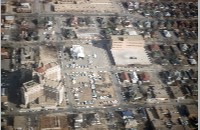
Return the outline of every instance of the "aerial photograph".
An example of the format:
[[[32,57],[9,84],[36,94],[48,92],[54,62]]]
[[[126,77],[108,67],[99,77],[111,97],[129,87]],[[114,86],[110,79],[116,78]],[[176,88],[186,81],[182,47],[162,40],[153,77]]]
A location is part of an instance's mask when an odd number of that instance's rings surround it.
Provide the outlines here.
[[[1,0],[1,130],[198,130],[198,0]]]

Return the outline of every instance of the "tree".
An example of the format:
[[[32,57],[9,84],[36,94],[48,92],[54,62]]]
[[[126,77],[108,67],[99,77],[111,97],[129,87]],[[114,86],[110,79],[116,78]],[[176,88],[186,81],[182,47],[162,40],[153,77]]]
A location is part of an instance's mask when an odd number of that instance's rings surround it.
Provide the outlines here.
[[[33,19],[32,22],[36,25],[38,25],[38,20],[37,19]]]
[[[36,36],[32,39],[36,41],[39,40],[39,36]]]
[[[30,41],[31,41],[32,38],[30,37],[26,37],[25,40]]]

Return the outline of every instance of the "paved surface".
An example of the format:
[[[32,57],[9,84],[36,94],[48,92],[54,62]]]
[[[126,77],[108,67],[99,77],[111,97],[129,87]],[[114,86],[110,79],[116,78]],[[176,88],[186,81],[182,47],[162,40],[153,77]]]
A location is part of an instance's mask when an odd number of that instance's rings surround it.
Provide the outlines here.
[[[101,111],[102,109],[102,108],[83,108],[79,109],[73,108],[74,109],[68,108],[57,108],[60,110],[48,110],[47,112],[47,110],[35,112],[14,112],[16,111],[9,112],[5,114],[2,114],[2,117],[6,116],[19,115],[37,115],[55,113],[55,114],[58,113],[62,113],[71,114],[79,112],[86,112],[93,113],[91,112]],[[140,107],[151,107],[155,106],[155,103],[150,103],[140,102],[136,102],[138,103],[129,104],[125,104],[123,103],[119,106],[103,108],[103,109],[103,110],[108,111],[115,111],[123,109],[134,109]],[[185,105],[196,104],[196,102],[190,102],[192,101],[187,102],[185,101],[181,102],[177,102],[173,101],[174,102],[167,102],[156,104],[157,106],[168,105],[174,105],[176,106],[181,105]]]

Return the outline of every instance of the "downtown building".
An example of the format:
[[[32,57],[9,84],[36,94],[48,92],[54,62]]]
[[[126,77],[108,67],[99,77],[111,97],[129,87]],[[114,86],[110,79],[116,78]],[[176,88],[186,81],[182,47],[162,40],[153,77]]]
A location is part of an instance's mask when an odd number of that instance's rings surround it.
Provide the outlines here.
[[[44,88],[44,94],[46,97],[56,101],[57,105],[61,104],[63,100],[64,94],[64,87],[61,81],[56,81],[47,79],[46,81],[45,79]]]
[[[54,106],[60,105],[62,102],[64,98],[64,87],[61,81],[61,69],[59,65],[55,62],[53,62],[46,64],[41,66],[41,67],[35,69],[32,74],[33,76],[37,76],[39,78],[38,83],[35,81],[31,81],[24,83],[21,89],[22,97],[22,102],[25,106],[36,103],[36,105],[34,106],[41,107],[48,106],[44,104],[50,104]],[[35,105],[30,105],[33,106]]]
[[[29,105],[27,104],[34,101],[44,94],[43,90],[44,88],[41,84],[34,82],[36,81],[30,80],[32,81],[29,81],[25,83],[23,83],[23,85],[21,89],[22,99],[22,103],[25,105]]]
[[[111,38],[111,50],[110,50],[112,54],[115,64],[115,65],[119,66],[136,65],[150,65],[151,63],[146,51],[144,47],[145,43],[144,39],[139,35],[127,35],[123,36],[119,35],[112,35]]]

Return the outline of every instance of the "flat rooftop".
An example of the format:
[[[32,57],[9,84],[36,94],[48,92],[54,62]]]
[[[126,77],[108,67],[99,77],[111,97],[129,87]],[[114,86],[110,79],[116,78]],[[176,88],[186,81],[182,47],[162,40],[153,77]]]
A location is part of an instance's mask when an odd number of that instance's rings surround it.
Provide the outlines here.
[[[32,80],[30,81],[29,81],[23,84],[25,88],[29,88],[33,87],[37,85],[40,85]]]
[[[108,3],[108,4],[113,2],[110,0],[91,0],[87,1],[83,0],[60,0],[57,2],[62,4],[65,3],[73,3],[73,5],[75,1],[76,2],[79,4],[84,3],[92,4],[95,3],[97,4],[100,3],[98,4],[103,3]]]
[[[118,35],[112,35],[111,38],[112,40],[112,44],[111,49],[114,50],[119,50],[132,48],[134,49],[136,47],[144,47],[144,44],[145,42],[142,36],[140,35],[128,35],[124,36]]]
[[[127,35],[123,36],[119,35],[112,35],[111,38],[113,41],[123,41],[121,40],[122,38],[125,39],[127,41],[144,41],[143,37],[140,35]]]
[[[23,116],[15,116],[14,119],[14,129],[21,129],[19,128],[23,129],[27,129],[26,125],[27,121],[27,119]]]
[[[116,35],[112,35],[111,38],[112,39],[111,52],[112,54],[116,65],[126,65],[137,64],[146,65],[151,64],[151,63],[145,50],[144,46],[145,42],[142,36],[140,35],[130,35],[124,36]]]
[[[126,48],[128,49],[118,50],[111,50],[111,52],[112,54],[116,65],[125,65],[136,64],[147,65],[151,64],[151,63],[144,48],[142,47],[134,47],[134,49],[130,49]]]
[[[68,11],[75,12],[85,12],[92,13],[96,12],[103,13],[119,13],[120,11],[120,10],[117,4],[103,3],[85,3],[81,4],[56,4],[52,5],[54,6],[54,11],[57,12],[70,12]],[[103,9],[102,7],[103,5]]]

